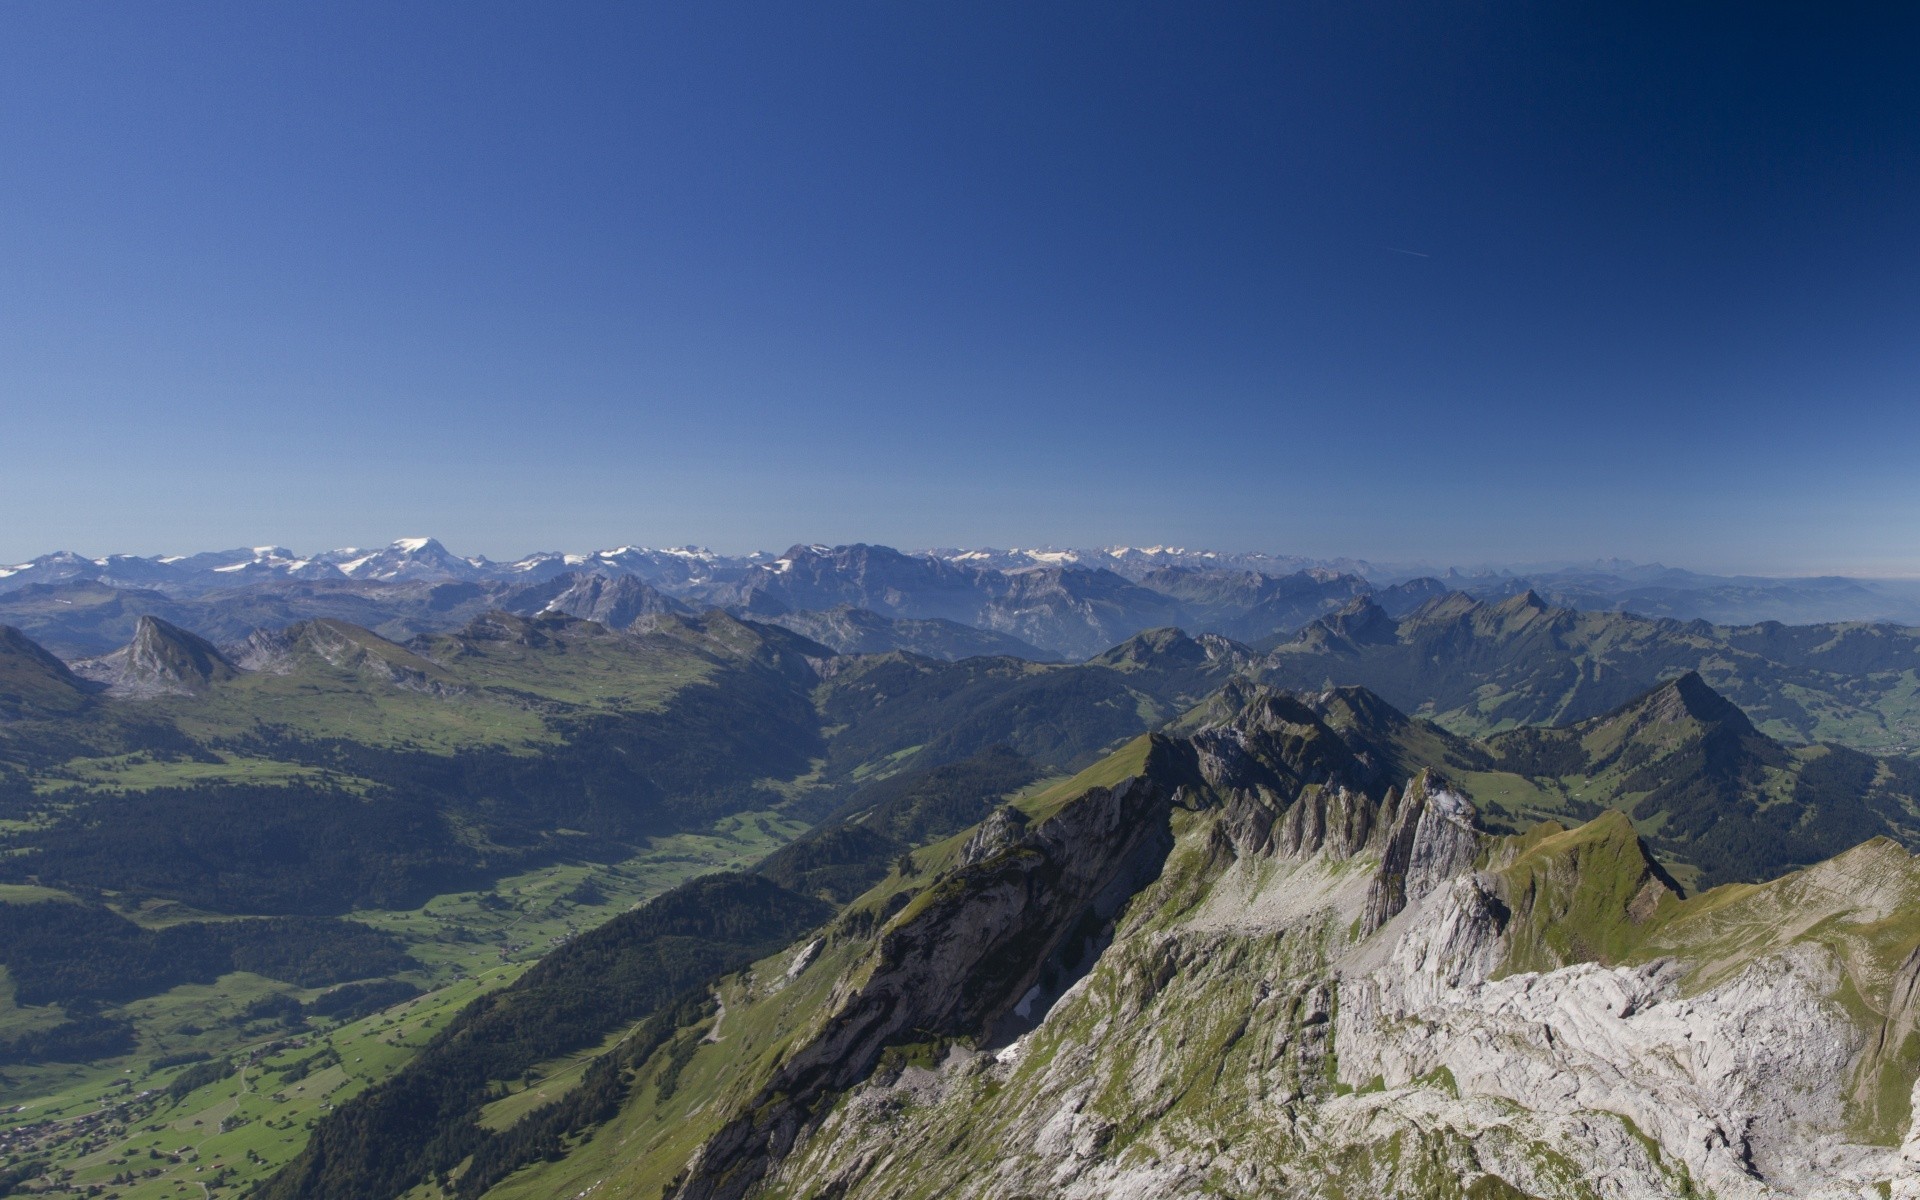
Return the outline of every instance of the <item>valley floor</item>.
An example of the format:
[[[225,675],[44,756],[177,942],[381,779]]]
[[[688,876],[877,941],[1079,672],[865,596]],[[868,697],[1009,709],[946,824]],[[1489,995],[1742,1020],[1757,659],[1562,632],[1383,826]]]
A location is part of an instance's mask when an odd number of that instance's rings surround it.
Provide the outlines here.
[[[503,879],[485,891],[446,894],[408,911],[360,911],[351,918],[398,935],[420,967],[399,977],[425,993],[356,1021],[287,1028],[271,1020],[247,1020],[246,1008],[274,995],[309,1001],[326,989],[300,989],[245,972],[173,990],[110,1011],[132,1020],[140,1036],[136,1052],[96,1063],[0,1067],[0,1181],[14,1163],[46,1162],[45,1174],[14,1184],[21,1194],[154,1200],[236,1194],[297,1155],[316,1121],[335,1106],[398,1071],[449,1017],[479,996],[511,983],[554,946],[702,872],[735,869],[757,861],[807,828],[780,812],[761,812],[725,817],[709,832],[660,838],[643,853],[614,864],[558,864]],[[0,1006],[0,1035],[58,1022],[59,1012],[14,1005],[9,985]],[[233,1073],[170,1096],[167,1088],[205,1063],[234,1063]],[[522,1080],[501,1104],[503,1113],[536,1102],[559,1081]],[[172,907],[126,914],[153,923],[198,916]],[[195,1060],[158,1068],[167,1058]]]

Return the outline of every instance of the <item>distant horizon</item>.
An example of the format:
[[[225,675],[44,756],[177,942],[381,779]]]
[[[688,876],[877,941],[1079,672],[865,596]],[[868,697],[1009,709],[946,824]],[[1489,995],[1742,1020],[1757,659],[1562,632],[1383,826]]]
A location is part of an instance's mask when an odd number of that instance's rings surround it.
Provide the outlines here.
[[[305,547],[379,541],[374,531],[413,527],[492,554],[566,540],[778,547],[789,529],[829,543],[1274,545],[1305,557],[1476,564],[1618,557],[1775,578],[1920,576],[1920,243],[1910,235],[1920,204],[1920,6],[1599,7],[1039,5],[773,5],[206,3],[0,6],[0,310],[0,543],[13,561],[64,545],[96,555],[278,540]]]
[[[467,549],[432,534],[411,534],[383,541],[349,541],[318,548],[296,546],[287,541],[241,543],[148,551],[106,550],[92,553],[67,546],[26,554],[0,555],[0,580],[38,560],[70,553],[99,566],[119,555],[158,561],[246,551],[259,555],[282,550],[300,562],[345,552],[370,552],[435,543],[455,557],[501,566],[549,555],[576,557],[627,550],[704,552],[725,559],[775,559],[798,547],[833,549],[857,545],[880,547],[913,556],[991,552],[1000,554],[1115,553],[1130,551],[1153,555],[1290,560],[1315,568],[1347,564],[1384,575],[1478,578],[1576,571],[1617,572],[1664,570],[1715,578],[1802,581],[1830,578],[1882,582],[1920,582],[1920,571],[1877,573],[1855,570],[1777,571],[1720,569],[1616,556],[1470,561],[1378,557],[1354,554],[1310,554],[1262,548],[1229,548],[1225,545],[1125,542],[1078,544],[1051,542],[1016,544],[956,543],[896,545],[872,539],[842,541],[796,540],[779,547],[726,548],[695,541],[643,541],[635,539],[592,545],[545,544],[535,549],[507,552]]]

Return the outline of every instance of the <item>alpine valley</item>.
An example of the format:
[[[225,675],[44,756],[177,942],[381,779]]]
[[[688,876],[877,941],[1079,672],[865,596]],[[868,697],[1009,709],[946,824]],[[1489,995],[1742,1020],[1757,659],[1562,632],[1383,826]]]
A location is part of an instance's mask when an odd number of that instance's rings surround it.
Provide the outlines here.
[[[1466,572],[1156,549],[901,552],[862,544],[746,556],[635,548],[490,563],[424,540],[302,557],[274,547],[170,558],[44,556],[0,576],[0,1196],[258,1197],[262,1200],[833,1197],[1920,1198],[1920,628],[1907,591],[1871,580],[1738,580],[1618,564]]]

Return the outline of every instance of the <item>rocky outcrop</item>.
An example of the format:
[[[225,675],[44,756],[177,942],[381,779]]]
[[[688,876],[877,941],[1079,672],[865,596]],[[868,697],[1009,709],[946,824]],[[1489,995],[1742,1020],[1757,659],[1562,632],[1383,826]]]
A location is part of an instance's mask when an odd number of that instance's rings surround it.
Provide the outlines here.
[[[197,694],[215,682],[235,678],[241,671],[213,643],[150,614],[139,618],[130,644],[109,655],[76,664],[77,673],[106,686],[111,694],[129,698]]]
[[[541,611],[595,622],[613,629],[625,629],[640,617],[668,613],[686,614],[690,611],[683,605],[631,575],[580,574],[574,576],[571,584],[548,601]]]
[[[869,966],[834,996],[820,1029],[785,1058],[751,1104],[704,1144],[669,1194],[682,1200],[727,1200],[744,1195],[813,1127],[824,1104],[869,1076],[885,1047],[898,1041],[969,1035],[990,1043],[1002,1027],[1037,1021],[1046,992],[1088,958],[1094,940],[1131,896],[1154,877],[1171,846],[1168,791],[1150,779],[1138,776],[1110,789],[1094,788],[1004,848],[947,874],[899,914],[880,935]]]
[[[234,661],[245,670],[284,675],[317,665],[356,675],[363,675],[404,688],[436,694],[447,694],[459,690],[446,671],[434,662],[360,627],[329,619],[316,619],[277,630],[255,630],[237,650]]]
[[[1680,985],[1685,970],[1671,959],[1613,969],[1588,962],[1542,974],[1489,977],[1503,956],[1499,902],[1482,879],[1460,879],[1401,937],[1383,968],[1342,984],[1337,1041],[1342,1082],[1399,1088],[1443,1070],[1462,1093],[1501,1098],[1536,1114],[1573,1118],[1600,1112],[1625,1117],[1718,1197],[1813,1195],[1816,1185],[1852,1175],[1854,1191],[1893,1166],[1887,1153],[1845,1145],[1844,1095],[1834,1087],[1861,1046],[1858,1032],[1830,998],[1840,979],[1832,957],[1809,947],[1761,960],[1708,994],[1686,998]]]
[[[1024,834],[1029,822],[1025,814],[1011,806],[1003,805],[992,812],[976,829],[963,846],[958,860],[960,867],[968,867],[992,857],[1014,846]]]
[[[773,1179],[784,1195],[915,1196],[930,1178],[954,1198],[1368,1195],[1415,1200],[1518,1196],[1587,1200],[1920,1197],[1920,1135],[1902,1122],[1882,1143],[1864,1138],[1857,1080],[1905,1101],[1915,1063],[1874,1075],[1876,1057],[1907,1041],[1915,960],[1875,967],[1871,945],[1920,895],[1920,866],[1889,842],[1771,885],[1689,908],[1621,817],[1494,844],[1459,793],[1430,777],[1408,780],[1405,804],[1373,803],[1376,832],[1353,843],[1343,821],[1294,814],[1313,795],[1344,814],[1339,790],[1309,789],[1285,812],[1260,853],[1220,854],[1217,830],[1133,902],[1110,949],[1030,1034],[995,1055],[955,1049],[938,1068],[863,1082],[795,1146]],[[1294,841],[1278,835],[1290,827],[1323,831]],[[1517,961],[1561,964],[1516,972]]]
[[[1480,837],[1474,827],[1474,810],[1465,797],[1437,782],[1431,774],[1424,773],[1412,783],[1384,841],[1379,868],[1362,919],[1362,933],[1372,933],[1411,903],[1432,892],[1437,886],[1471,866],[1479,849]]]
[[[1889,1047],[1912,1030],[1914,956],[1882,975],[1863,940],[1840,930],[1877,930],[1920,890],[1920,874],[1903,850],[1872,845],[1690,917],[1618,814],[1549,838],[1499,871],[1461,874],[1383,930],[1377,947],[1357,950],[1341,986],[1336,1038],[1342,1082],[1398,1089],[1442,1072],[1460,1094],[1497,1098],[1537,1116],[1567,1120],[1623,1119],[1697,1186],[1716,1197],[1856,1196],[1909,1179],[1913,1167],[1891,1148],[1868,1140],[1875,1125],[1897,1137],[1911,1116],[1874,1113],[1872,1096],[1889,1090]],[[1637,927],[1644,961],[1620,965],[1592,960],[1629,944]],[[1552,962],[1572,955],[1588,957],[1553,969],[1507,973],[1515,962]],[[1876,996],[1862,1006],[1879,1015],[1863,1023],[1839,998]],[[1685,1194],[1684,1187],[1647,1178],[1648,1195]],[[1891,1069],[1903,1101],[1914,1062]],[[1620,1161],[1602,1160],[1595,1169],[1625,1171]]]

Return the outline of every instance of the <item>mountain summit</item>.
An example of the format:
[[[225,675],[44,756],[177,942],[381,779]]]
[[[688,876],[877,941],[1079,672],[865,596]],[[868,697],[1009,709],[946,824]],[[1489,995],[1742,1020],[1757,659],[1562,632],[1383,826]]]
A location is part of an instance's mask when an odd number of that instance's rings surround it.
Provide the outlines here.
[[[137,620],[131,642],[115,652],[74,664],[76,673],[106,687],[111,694],[125,699],[200,693],[214,682],[233,678],[241,672],[214,644],[157,616],[143,615]]]

